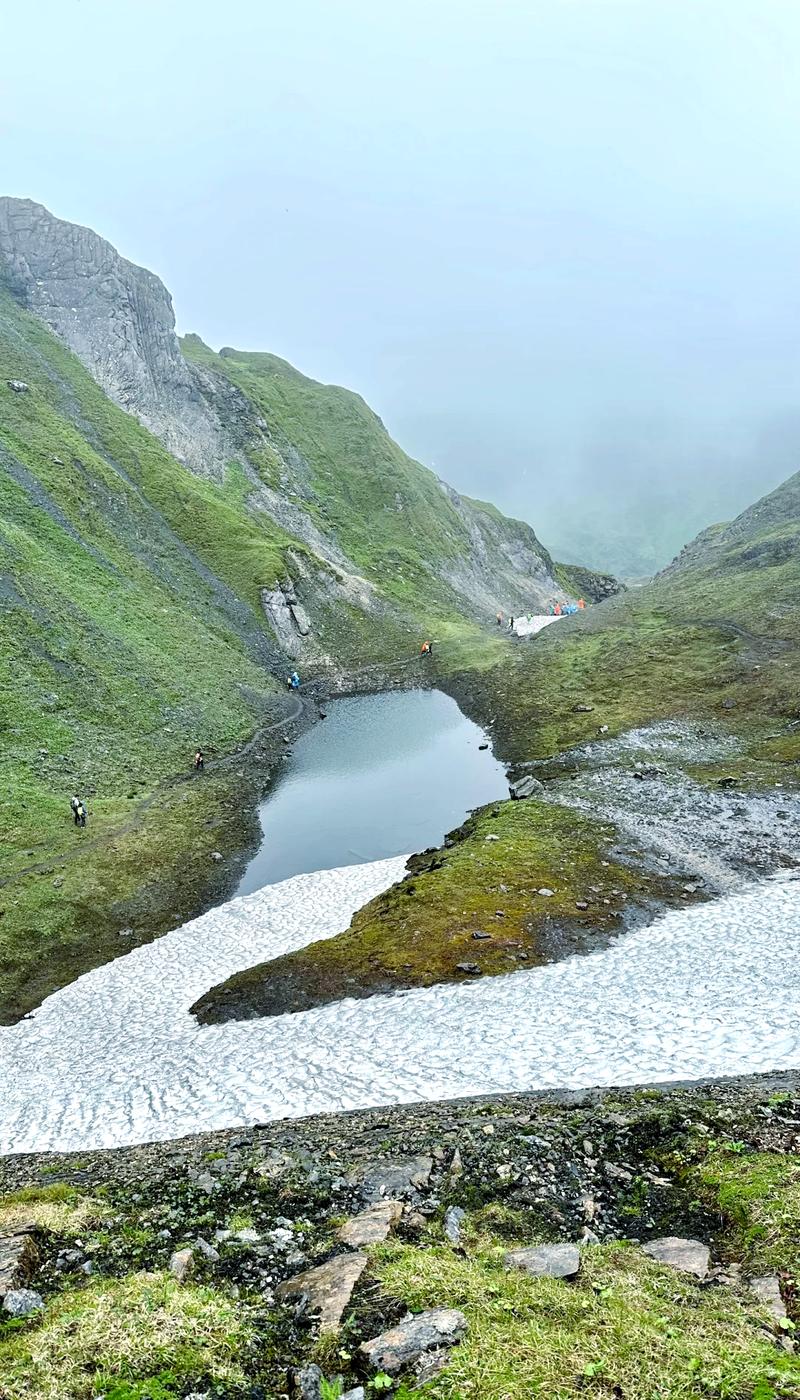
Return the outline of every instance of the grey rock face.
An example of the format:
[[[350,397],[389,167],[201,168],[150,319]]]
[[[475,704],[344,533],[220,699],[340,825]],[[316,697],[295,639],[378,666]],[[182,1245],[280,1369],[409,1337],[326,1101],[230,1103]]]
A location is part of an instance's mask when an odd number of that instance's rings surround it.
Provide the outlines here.
[[[520,1270],[534,1277],[571,1278],[578,1274],[580,1267],[580,1256],[577,1246],[570,1244],[554,1244],[528,1247],[507,1252],[504,1258],[504,1263],[507,1268]]]
[[[3,1299],[3,1309],[13,1318],[24,1318],[36,1311],[42,1310],[45,1306],[44,1301],[39,1293],[31,1289],[21,1288],[9,1290]]]
[[[643,1246],[644,1252],[652,1259],[681,1271],[691,1273],[700,1278],[705,1278],[709,1270],[710,1252],[707,1246],[700,1241],[675,1237],[664,1237],[649,1242]]]
[[[456,1345],[466,1333],[468,1325],[463,1313],[455,1309],[440,1308],[425,1311],[361,1345],[360,1351],[373,1368],[393,1375],[417,1362],[426,1353]]]

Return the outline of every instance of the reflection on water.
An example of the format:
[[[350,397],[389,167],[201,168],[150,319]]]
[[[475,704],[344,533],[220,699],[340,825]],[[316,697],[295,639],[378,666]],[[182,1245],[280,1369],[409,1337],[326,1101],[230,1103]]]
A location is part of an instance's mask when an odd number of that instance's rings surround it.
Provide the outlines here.
[[[446,832],[459,824],[470,809],[508,794],[505,772],[490,751],[478,748],[487,742],[484,733],[461,713],[454,700],[440,692],[416,690],[372,696],[343,698],[326,704],[327,717],[298,739],[284,773],[260,808],[263,842],[245,873],[236,893],[244,894],[296,874],[379,859],[438,845]]]

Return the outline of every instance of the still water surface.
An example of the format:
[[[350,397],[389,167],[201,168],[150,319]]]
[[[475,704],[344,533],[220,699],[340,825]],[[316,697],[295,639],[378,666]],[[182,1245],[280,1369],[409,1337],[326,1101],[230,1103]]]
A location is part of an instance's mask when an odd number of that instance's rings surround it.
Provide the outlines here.
[[[348,697],[326,703],[327,718],[299,737],[283,774],[261,806],[262,843],[240,882],[237,894],[245,894],[297,874],[376,860],[438,845],[447,831],[460,824],[470,809],[509,794],[505,771],[489,749],[481,751],[487,735],[461,712],[453,699],[438,691],[412,690],[372,696]]]

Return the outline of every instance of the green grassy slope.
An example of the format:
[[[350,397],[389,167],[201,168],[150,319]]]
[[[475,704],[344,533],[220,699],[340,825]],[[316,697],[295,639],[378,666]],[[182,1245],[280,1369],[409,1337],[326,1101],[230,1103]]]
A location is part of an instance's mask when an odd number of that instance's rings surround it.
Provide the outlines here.
[[[548,628],[538,637],[473,666],[465,652],[463,673],[440,677],[464,707],[493,726],[499,753],[514,762],[549,757],[605,731],[610,737],[646,722],[677,716],[721,720],[744,740],[740,758],[726,759],[726,773],[755,766],[763,782],[796,783],[800,741],[800,473],[729,525],[706,532],[672,569],[648,585]],[[564,818],[565,830],[557,836],[550,810],[529,802],[498,804],[463,829],[456,844],[358,913],[348,931],[239,974],[206,994],[195,1007],[202,1020],[226,1020],[256,1009],[266,1013],[324,1003],[352,993],[347,980],[354,976],[362,992],[460,979],[459,961],[479,962],[482,973],[505,972],[522,941],[531,962],[546,948],[547,922],[558,912],[564,920],[590,882],[625,889],[630,878],[625,866],[606,859],[608,834],[587,819]],[[563,909],[548,901],[544,912],[530,896],[541,885],[561,891]],[[471,931],[490,920],[492,942],[473,944]],[[484,843],[488,830],[501,838],[489,859]],[[558,867],[562,847],[570,853],[568,873]],[[492,920],[495,903],[504,909],[499,931]],[[596,909],[588,916],[598,929]]]
[[[311,380],[274,355],[225,349],[217,356],[197,336],[188,335],[181,342],[185,357],[226,377],[246,395],[281,443],[299,452],[308,470],[307,490],[294,496],[324,532],[332,534],[358,569],[396,600],[418,612],[464,613],[465,602],[441,577],[449,568],[472,564],[475,526],[488,535],[501,568],[503,545],[524,546],[537,556],[543,570],[552,573],[552,561],[529,525],[508,519],[489,504],[462,499],[461,509],[432,472],[407,456],[391,438],[379,418],[356,392]],[[507,606],[502,593],[494,606]],[[269,484],[279,485],[269,469]]]

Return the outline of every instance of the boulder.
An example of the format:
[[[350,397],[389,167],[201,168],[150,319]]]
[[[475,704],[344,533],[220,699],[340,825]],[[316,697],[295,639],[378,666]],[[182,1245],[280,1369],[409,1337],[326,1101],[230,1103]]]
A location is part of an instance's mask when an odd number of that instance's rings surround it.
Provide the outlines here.
[[[38,1261],[38,1250],[33,1236],[37,1226],[25,1224],[0,1236],[0,1301],[4,1298],[10,1291],[27,1282],[33,1273]]]
[[[29,392],[29,385],[23,381],[15,379],[6,380],[8,386],[14,393],[19,394]]]
[[[663,1237],[649,1242],[643,1245],[643,1252],[656,1261],[681,1271],[690,1273],[701,1279],[707,1277],[710,1261],[710,1252],[708,1247],[700,1241],[675,1237]]]
[[[337,1256],[280,1284],[275,1293],[276,1298],[283,1299],[307,1295],[309,1311],[319,1314],[319,1327],[321,1332],[334,1332],[338,1330],[345,1310],[349,1303],[356,1285],[368,1263],[367,1255],[361,1253],[351,1253]]]
[[[414,1196],[428,1185],[433,1166],[433,1159],[429,1155],[416,1157],[391,1159],[370,1164],[360,1172],[362,1198],[369,1204],[388,1199],[399,1199]]]
[[[456,963],[456,970],[472,976],[476,975],[480,975],[481,970],[478,964],[470,961]]]
[[[522,1248],[506,1252],[504,1262],[506,1268],[520,1270],[534,1277],[571,1278],[577,1275],[580,1269],[580,1257],[577,1245],[568,1244],[547,1244]]]
[[[527,775],[508,785],[512,799],[517,800],[525,799],[544,792],[544,787],[543,783],[531,775]]]
[[[289,609],[295,625],[301,636],[307,636],[311,630],[311,622],[307,612],[301,604],[296,602],[289,605]]]
[[[402,1322],[395,1327],[362,1344],[359,1350],[373,1368],[394,1375],[412,1365],[427,1353],[456,1345],[466,1333],[468,1325],[464,1314],[456,1309],[439,1308],[425,1311]]]
[[[3,1309],[13,1318],[24,1318],[35,1312],[43,1309],[45,1305],[43,1299],[39,1293],[33,1290],[25,1288],[8,1290],[3,1299]]]
[[[352,1249],[360,1249],[366,1246],[384,1241],[402,1216],[402,1202],[391,1199],[376,1204],[343,1224],[338,1231],[338,1239]]]

